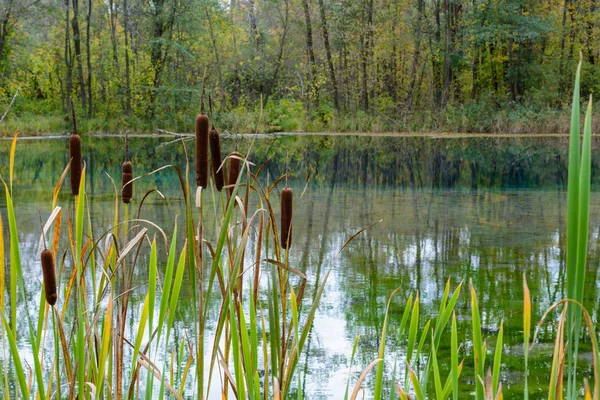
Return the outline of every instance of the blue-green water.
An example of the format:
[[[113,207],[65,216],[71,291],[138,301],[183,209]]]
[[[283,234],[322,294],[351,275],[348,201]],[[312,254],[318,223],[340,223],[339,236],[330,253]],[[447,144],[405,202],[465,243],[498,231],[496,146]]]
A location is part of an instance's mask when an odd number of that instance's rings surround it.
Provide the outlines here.
[[[397,335],[406,298],[418,290],[422,303],[422,328],[427,318],[435,318],[446,281],[452,279],[452,289],[461,281],[472,281],[478,293],[489,353],[494,347],[499,324],[503,320],[505,336],[502,378],[505,399],[522,397],[522,276],[526,274],[534,301],[534,322],[564,294],[567,139],[482,138],[452,139],[304,136],[300,137],[264,138],[253,142],[249,160],[258,165],[270,158],[263,180],[272,182],[288,169],[295,197],[294,240],[289,262],[308,276],[306,303],[314,296],[316,282],[320,282],[328,269],[332,269],[306,348],[305,393],[308,399],[342,398],[350,371],[351,387],[362,370],[376,357],[387,298],[396,287],[401,289],[392,301],[387,363],[388,371],[404,364],[406,338]],[[65,138],[18,142],[14,193],[24,269],[32,310],[39,300],[40,276],[37,254],[40,232],[38,207],[45,217],[51,212],[52,189],[68,161]],[[87,189],[90,215],[97,236],[112,225],[115,189],[109,175],[118,183],[122,159],[122,138],[83,138],[84,158],[89,172]],[[139,218],[152,220],[170,235],[176,214],[183,218],[183,202],[177,177],[169,170],[136,181],[134,205],[145,192],[156,187],[164,197],[153,193],[146,201]],[[180,144],[163,145],[169,138],[135,138],[129,143],[136,177],[169,163],[185,168],[185,156]],[[598,283],[600,196],[594,192],[591,201],[589,261],[585,302],[597,325],[600,300]],[[552,325],[544,325],[531,356],[530,390],[533,398],[543,398],[548,385],[553,335]],[[470,303],[465,289],[456,306],[459,320],[459,340],[468,344],[459,350],[466,363],[460,379],[467,383],[465,397],[473,387],[472,355],[470,345]],[[190,325],[183,306],[176,327],[175,342],[181,341]],[[250,139],[225,140],[224,149],[246,151],[250,148]],[[445,375],[449,365],[449,337],[442,340],[440,361]],[[383,221],[360,235],[338,255],[339,249],[353,233],[379,220]],[[67,185],[58,197],[60,205],[72,213],[73,204]],[[8,142],[0,142],[0,154],[6,162],[0,167],[1,175],[8,176]],[[347,370],[355,336],[360,336],[354,369]],[[591,377],[588,353],[582,354],[581,371]],[[147,270],[135,271],[134,281],[147,283]],[[597,183],[600,160],[593,158],[593,183]],[[205,228],[208,240],[217,230],[209,222]],[[126,332],[133,334],[134,320]],[[5,218],[5,204],[2,196],[2,213]],[[25,336],[20,345],[27,347]]]

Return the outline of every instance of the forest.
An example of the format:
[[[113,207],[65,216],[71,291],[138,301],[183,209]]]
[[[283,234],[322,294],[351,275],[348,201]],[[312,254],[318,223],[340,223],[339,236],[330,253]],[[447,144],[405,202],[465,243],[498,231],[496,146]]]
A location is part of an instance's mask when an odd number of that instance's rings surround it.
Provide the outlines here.
[[[319,131],[439,131],[517,133],[556,133],[568,130],[568,109],[574,70],[581,55],[583,61],[581,94],[584,99],[600,90],[599,60],[600,56],[600,4],[595,0],[123,0],[1,0],[0,5],[0,107],[6,110],[18,89],[18,95],[0,130],[5,136],[17,129],[31,134],[64,133],[70,129],[70,96],[75,102],[82,132],[147,132],[157,129],[190,133],[194,116],[198,113],[203,82],[212,102],[212,115],[220,129],[232,132]]]

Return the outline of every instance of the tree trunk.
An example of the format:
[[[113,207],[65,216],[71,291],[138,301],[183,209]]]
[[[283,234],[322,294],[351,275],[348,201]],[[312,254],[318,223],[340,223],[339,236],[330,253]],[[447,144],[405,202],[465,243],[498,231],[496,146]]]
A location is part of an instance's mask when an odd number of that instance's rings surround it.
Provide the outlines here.
[[[1,22],[0,37],[0,61],[4,60],[4,53],[6,45],[6,41],[8,37],[8,33],[9,23],[11,15],[11,9],[13,0],[8,0],[2,16]]]
[[[88,12],[86,20],[87,20],[86,42],[87,52],[87,73],[88,95],[88,118],[91,118],[93,115],[93,107],[92,98],[93,100],[92,91],[92,76],[91,55],[90,36],[92,8],[93,6],[92,0],[88,0]]]
[[[310,16],[310,10],[308,0],[302,0],[306,26],[306,38],[307,50],[309,61],[309,81],[310,81],[308,93],[308,100],[307,104],[310,109],[310,104],[313,100],[316,108],[318,106],[318,93],[317,76],[316,63],[313,45],[312,28]]]
[[[566,60],[565,52],[567,36],[568,35],[567,26],[567,15],[569,0],[564,0],[562,14],[562,29],[560,45],[559,77],[558,93],[559,97],[559,100],[562,104],[563,95],[567,88],[567,82],[564,76]]]
[[[406,100],[406,107],[408,111],[412,111],[417,74],[417,72],[420,55],[421,36],[422,36],[421,28],[424,6],[424,0],[417,0],[417,19],[416,19],[414,36],[415,46],[410,74],[409,87]]]
[[[471,98],[472,100],[476,100],[478,95],[478,72],[480,60],[481,53],[479,49],[475,52],[472,65],[472,79]]]
[[[289,0],[283,0],[285,7],[285,11],[282,16],[283,32],[279,41],[279,49],[274,71],[271,77],[267,82],[264,87],[264,103],[266,104],[276,82],[278,77],[279,71],[282,65],[285,43],[288,32],[289,18]]]
[[[587,15],[586,33],[586,37],[587,57],[589,62],[593,65],[595,65],[595,58],[593,45],[594,43],[594,17],[597,10],[596,7],[596,0],[589,0],[589,7]]]
[[[130,62],[129,55],[130,51],[129,46],[129,17],[128,0],[124,0],[123,4],[124,14],[124,33],[125,55],[125,67],[126,89],[125,107],[125,111],[128,116],[131,115],[131,90],[130,67]]]
[[[72,89],[72,68],[71,64],[70,35],[70,24],[69,20],[70,14],[70,4],[69,0],[65,0],[66,11],[65,24],[65,40],[64,57],[66,69],[66,86],[65,97],[63,103],[63,111],[68,114],[70,106],[71,93]]]
[[[222,79],[221,66],[219,58],[219,52],[217,46],[216,36],[215,36],[208,8],[205,8],[205,10],[209,27],[209,31],[213,47],[215,58],[217,73],[218,78],[219,92],[222,108],[226,107],[225,97],[223,89]]]
[[[255,48],[258,50],[260,46],[261,40],[260,32],[256,21],[255,8],[255,0],[248,0],[248,9],[250,25],[250,35],[251,43],[255,44]]]
[[[324,3],[324,0],[319,0],[320,13],[321,19],[322,31],[326,52],[326,56],[329,69],[331,84],[332,82],[334,106],[339,113],[340,109],[339,92],[332,57],[330,45],[326,14]]]
[[[79,0],[72,0],[73,12],[73,17],[72,22],[73,36],[75,51],[75,57],[77,62],[80,91],[81,104],[83,109],[86,110],[87,106],[86,105],[87,100],[86,93],[86,87],[84,79],[83,71],[83,67],[81,53],[81,36],[79,26]]]
[[[117,20],[117,13],[118,7],[115,0],[108,0],[109,8],[109,21],[110,27],[111,39],[113,62],[113,66],[114,70],[111,75],[116,82],[117,86],[117,98],[120,99],[122,108],[125,108],[124,100],[122,94],[122,89],[120,77],[118,57],[118,43],[116,30]]]

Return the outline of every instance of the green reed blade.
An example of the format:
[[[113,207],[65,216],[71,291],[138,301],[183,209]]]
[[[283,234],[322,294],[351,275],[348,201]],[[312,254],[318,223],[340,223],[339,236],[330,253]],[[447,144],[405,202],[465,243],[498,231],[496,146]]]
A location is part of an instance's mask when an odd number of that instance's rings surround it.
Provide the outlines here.
[[[231,337],[231,350],[233,357],[237,394],[238,398],[242,399],[246,399],[243,368],[240,351],[239,334],[236,319],[234,305],[230,296],[225,301],[229,306],[229,320],[231,332],[230,339]]]
[[[579,231],[577,245],[578,245],[577,264],[575,275],[574,299],[580,303],[583,303],[583,296],[585,281],[585,277],[587,262],[589,219],[590,192],[591,172],[591,140],[592,100],[590,96],[585,119],[582,150],[581,157],[580,179],[579,186],[579,220],[578,225]],[[571,389],[574,396],[577,390],[576,385],[576,374],[578,351],[580,336],[579,334],[581,326],[581,311],[578,307],[574,312],[573,346],[572,387]]]
[[[479,378],[483,379],[484,375],[485,350],[482,341],[481,325],[478,304],[475,290],[471,281],[470,284],[471,298],[472,320],[473,342],[474,367],[476,390],[476,399],[480,400],[484,399],[484,388]]]
[[[348,365],[349,372],[344,396],[344,400],[348,400],[349,391],[350,379],[351,373],[358,344],[359,339],[359,335],[357,334],[354,341],[350,360],[349,367]]]
[[[138,362],[138,358],[139,352],[144,335],[145,331],[146,324],[150,314],[149,310],[150,306],[149,306],[151,295],[148,293],[145,298],[141,315],[139,320],[135,342],[133,352],[131,358],[132,361],[130,379],[133,380],[134,378],[134,374],[136,370],[136,366]],[[150,328],[148,332],[153,332]]]
[[[453,400],[458,400],[458,378],[459,374],[458,359],[458,334],[456,316],[455,311],[452,314],[451,339],[451,366],[452,388],[452,394]]]
[[[498,391],[498,387],[500,371],[503,343],[503,323],[501,320],[499,331],[498,333],[494,358],[492,378],[492,384],[493,392],[495,395]]]
[[[415,360],[418,360],[422,351],[425,342],[428,335],[429,329],[431,324],[431,320],[428,320],[425,325],[418,344],[416,353],[415,358]]]
[[[573,93],[569,149],[567,216],[567,272],[566,276],[567,286],[567,298],[576,299],[576,293],[578,269],[585,268],[578,263],[578,243],[580,239],[579,235],[580,211],[580,153],[580,75],[582,62],[580,61],[577,68]],[[567,329],[568,350],[567,352],[568,398],[574,397],[575,377],[575,369],[576,365],[574,331],[576,315],[581,313],[573,307],[568,307]]]
[[[408,317],[412,308],[413,296],[411,292],[404,308],[403,314],[400,325],[399,333],[399,337],[400,337],[404,334],[404,330],[408,321]]]
[[[186,257],[187,243],[182,250],[180,256],[178,263],[177,269],[169,304],[169,312],[167,324],[166,345],[168,344],[171,329],[172,329],[175,318],[179,296],[186,264]]]
[[[241,347],[242,351],[241,355],[245,374],[243,375],[246,379],[246,386],[248,389],[248,396],[250,400],[254,400],[253,384],[252,380],[254,375],[252,354],[244,311],[240,304],[238,309],[239,319],[239,330],[241,341]],[[231,324],[236,325],[236,313],[230,315]]]
[[[377,366],[374,393],[374,399],[381,399],[383,391],[383,378],[385,363],[385,347],[389,313],[391,302],[394,296],[400,290],[397,287],[391,294],[388,300],[385,313],[381,336],[379,350],[378,355],[379,361]]]
[[[391,379],[389,385],[390,383],[389,390],[389,400],[396,400],[395,387],[397,371],[397,358],[394,363],[394,367],[392,373]]]
[[[252,351],[251,355],[253,363],[252,367],[254,372],[258,370],[258,351],[259,347],[258,336],[257,320],[255,304],[252,290],[250,290],[249,293],[250,298],[249,305],[250,330],[251,350]]]
[[[407,349],[407,354],[406,359],[409,364],[412,360],[412,356],[414,351],[417,334],[418,325],[419,319],[419,294],[418,291],[414,301],[409,328],[408,342]]]
[[[17,228],[15,214],[11,195],[8,186],[4,182],[6,197],[6,203],[9,226],[10,248],[10,299],[10,307],[11,325],[13,330],[16,330],[17,318],[16,319],[17,305],[17,286],[18,276],[21,275],[21,263]]]
[[[327,281],[332,269],[331,267],[330,267],[320,285],[313,299],[313,303],[306,318],[298,344],[297,350],[293,356],[290,368],[286,372],[286,381],[289,382],[289,380],[293,374],[297,365],[299,355],[302,351],[307,338],[311,330],[315,315]],[[283,395],[284,400],[290,385],[286,385]]]
[[[412,384],[415,391],[415,396],[417,400],[425,400],[426,398],[424,394],[423,389],[421,385],[415,372],[408,365],[410,379]]]
[[[149,337],[151,338],[154,327],[153,325],[155,304],[157,283],[158,279],[157,264],[157,254],[156,241],[155,238],[152,242],[150,255],[148,285],[148,292],[144,303],[144,307],[142,313],[142,319],[145,311],[149,321]],[[140,322],[138,329],[138,335],[141,343],[141,339],[143,336],[146,321],[144,319],[144,323]],[[134,349],[134,353],[133,362],[138,354]],[[134,365],[132,365],[132,371],[135,370]],[[136,338],[136,347],[137,345],[138,338]]]
[[[11,265],[10,272],[11,324],[13,324],[12,333],[16,332],[17,322],[16,314],[18,297],[17,284],[19,288],[24,302],[25,310],[25,315],[29,332],[29,337],[32,347],[34,366],[34,371],[36,378],[38,394],[41,398],[45,398],[45,392],[44,383],[42,377],[42,370],[39,355],[39,336],[36,336],[31,319],[28,306],[26,290],[23,279],[16,219],[11,193],[9,192],[8,187],[4,181],[3,182],[5,187],[7,212],[9,222],[10,252]]]
[[[3,324],[7,333],[7,335],[10,351],[13,359],[13,363],[14,371],[17,376],[17,378],[23,399],[29,399],[29,393],[24,370],[20,358],[19,349],[18,349],[15,337],[3,314],[1,314]]]
[[[107,309],[104,320],[103,329],[101,336],[101,348],[97,374],[98,378],[96,382],[96,395],[95,397],[97,400],[101,398],[103,389],[105,373],[106,363],[109,356],[109,352],[112,341],[112,333],[113,295],[111,291],[109,298]]]
[[[172,282],[175,266],[176,247],[177,239],[177,222],[175,222],[171,243],[168,255],[168,257],[163,284],[163,288],[159,308],[159,316],[157,328],[157,343],[156,347],[157,349],[160,342],[161,334],[167,310],[169,297],[170,295]]]
[[[56,378],[56,399],[62,399],[61,392],[61,385],[60,362],[60,354],[59,329],[56,314],[53,307],[50,311],[52,315],[53,324],[54,344],[54,361]]]
[[[433,334],[432,332],[431,337],[432,347],[431,352],[431,356],[433,368],[434,376],[434,383],[436,395],[436,399],[443,399],[443,390],[441,382],[441,378],[437,358],[437,351],[433,345],[434,341]]]

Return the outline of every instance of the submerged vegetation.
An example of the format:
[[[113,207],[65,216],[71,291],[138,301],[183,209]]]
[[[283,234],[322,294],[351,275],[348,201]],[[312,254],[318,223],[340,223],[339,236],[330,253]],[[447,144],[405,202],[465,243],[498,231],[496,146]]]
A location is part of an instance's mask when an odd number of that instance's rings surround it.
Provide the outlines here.
[[[331,270],[315,283],[313,296],[305,296],[309,278],[289,262],[294,221],[292,189],[287,186],[287,172],[270,183],[270,177],[263,178],[268,163],[254,165],[252,148],[244,155],[235,151],[222,159],[219,134],[202,110],[196,121],[196,191],[192,189],[189,166],[166,165],[134,178],[126,146],[120,191],[114,183],[114,222],[99,235],[93,229],[86,186],[87,166],[81,164],[82,147],[75,126],[69,141],[70,161],[57,181],[40,234],[41,283],[37,294],[26,291],[12,187],[17,150],[17,133],[10,148],[8,184],[4,180],[9,238],[9,263],[5,263],[3,232],[0,228],[0,304],[2,343],[0,386],[5,398],[172,398],[303,399],[310,358],[301,359]],[[447,281],[435,316],[424,316],[419,291],[407,297],[401,316],[389,313],[391,303],[399,295],[397,289],[389,296],[377,351],[358,377],[348,376],[344,398],[355,400],[368,389],[375,399],[457,399],[472,390],[478,399],[502,399],[504,321],[498,321],[498,328],[488,342],[489,330],[483,326],[477,291],[472,282],[468,282],[469,314],[463,316],[457,305],[468,283]],[[528,361],[542,323],[556,324],[554,350],[548,376],[547,399],[600,398],[599,352],[594,322],[582,304],[588,239],[591,168],[591,98],[587,109],[581,146],[579,112],[580,69],[575,79],[569,157],[566,298],[553,304],[542,317],[532,336],[532,294],[523,275],[523,304],[516,312],[523,314],[524,398],[528,397]],[[134,194],[134,182],[168,170],[179,183],[184,205],[183,223],[173,214],[173,233],[170,241],[162,226],[141,217],[146,197],[163,195],[156,189]],[[588,331],[592,346],[593,377],[576,374],[582,327]],[[57,200],[69,168],[73,195],[66,218]],[[348,236],[338,249],[341,253],[352,240],[376,224],[371,224]],[[392,359],[389,336],[398,337],[403,349]],[[147,272],[147,282],[134,285],[133,276],[139,268]],[[173,336],[178,320],[187,320],[184,338]],[[470,318],[470,331],[463,334],[457,328],[459,318]],[[190,314],[181,315],[184,296],[191,303]],[[440,343],[449,336],[450,356],[446,357]],[[389,319],[399,317],[399,329],[391,332]],[[284,183],[278,211],[275,207],[278,187]],[[39,298],[38,310],[30,309],[31,297]],[[215,220],[216,231],[206,229],[208,220]],[[357,338],[348,368],[354,367]],[[181,139],[182,151],[187,156],[186,143]],[[209,175],[208,150],[213,170]]]

